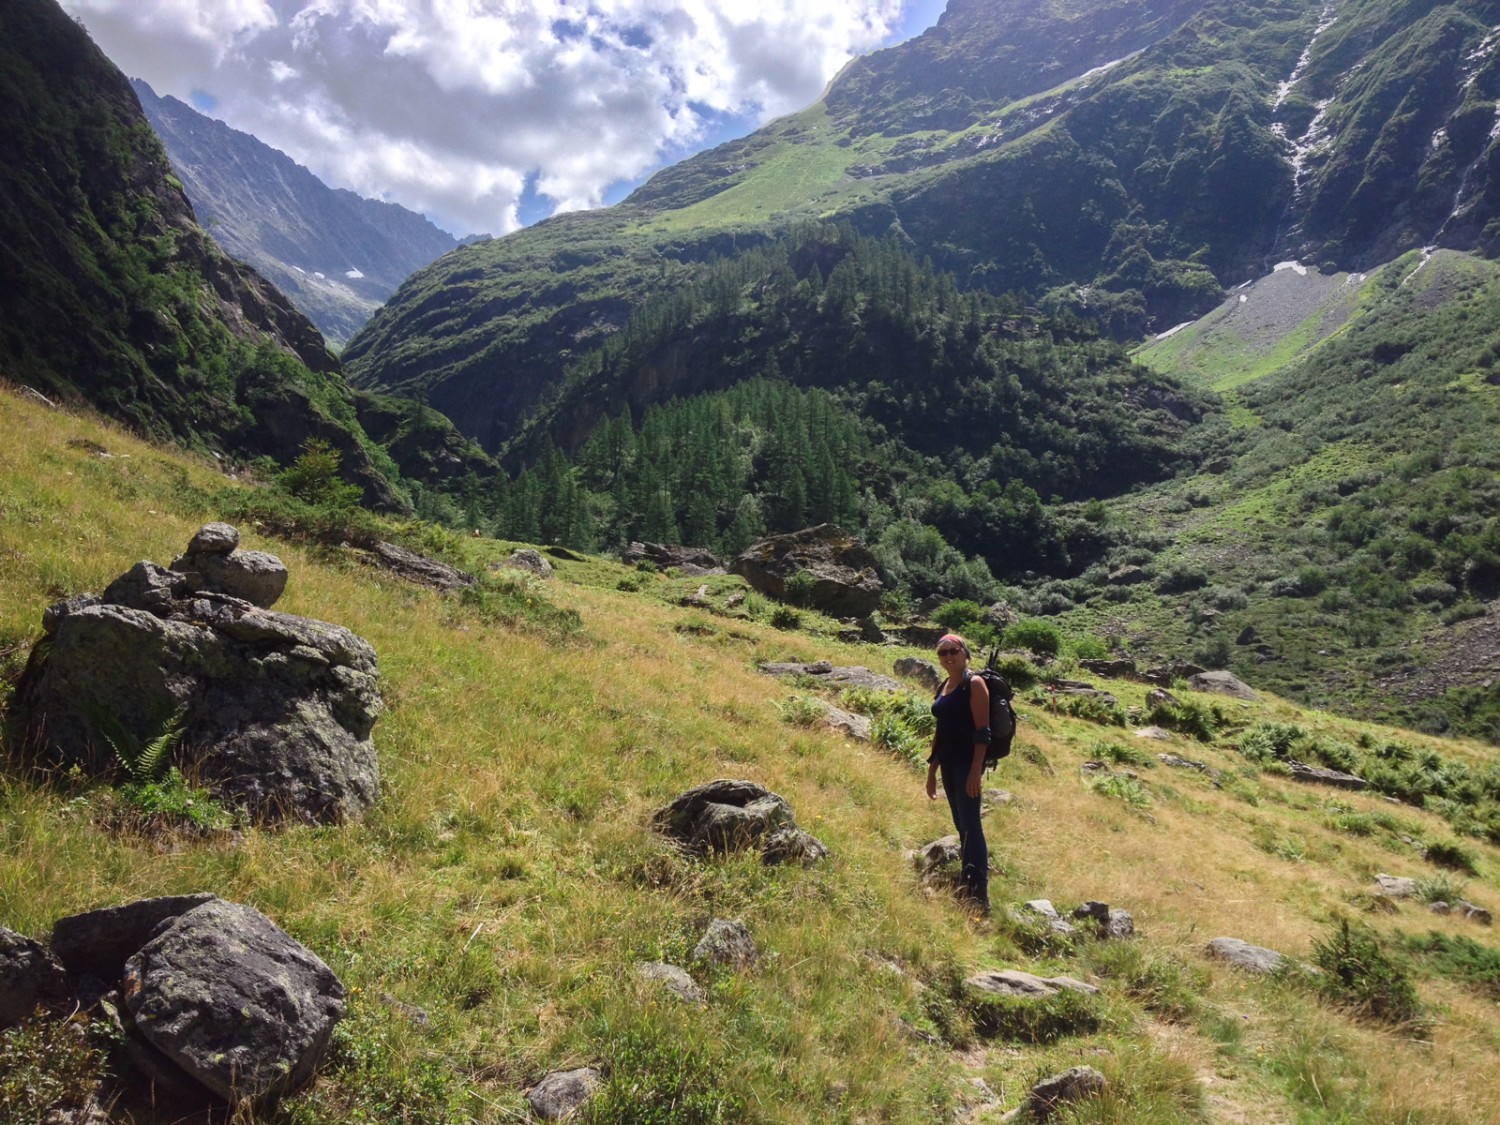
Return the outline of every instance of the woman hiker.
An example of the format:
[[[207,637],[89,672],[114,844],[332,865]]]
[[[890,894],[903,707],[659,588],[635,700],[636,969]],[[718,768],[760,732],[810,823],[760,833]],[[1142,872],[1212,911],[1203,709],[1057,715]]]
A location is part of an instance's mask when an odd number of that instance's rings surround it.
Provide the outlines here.
[[[936,799],[939,773],[960,840],[962,893],[984,913],[988,913],[988,855],[981,822],[981,789],[986,751],[991,738],[989,723],[989,690],[984,680],[969,669],[970,650],[963,638],[949,632],[938,641],[936,652],[947,679],[940,685],[931,708],[936,720],[926,785],[928,799]]]

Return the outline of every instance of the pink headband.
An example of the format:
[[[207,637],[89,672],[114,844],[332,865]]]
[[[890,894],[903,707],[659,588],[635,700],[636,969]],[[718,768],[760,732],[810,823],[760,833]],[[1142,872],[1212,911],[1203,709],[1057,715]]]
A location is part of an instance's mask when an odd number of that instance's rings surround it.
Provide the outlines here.
[[[956,634],[950,633],[946,633],[938,640],[937,645],[939,647],[945,642],[952,642],[962,649],[966,656],[970,655],[969,647],[964,639]]]

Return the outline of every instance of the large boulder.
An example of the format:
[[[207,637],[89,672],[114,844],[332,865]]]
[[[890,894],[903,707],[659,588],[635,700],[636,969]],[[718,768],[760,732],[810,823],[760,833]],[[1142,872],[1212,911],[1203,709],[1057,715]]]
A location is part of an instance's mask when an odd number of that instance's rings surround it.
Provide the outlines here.
[[[1222,670],[1202,671],[1188,676],[1187,681],[1188,687],[1195,691],[1209,693],[1220,694],[1247,701],[1257,701],[1259,697],[1257,693],[1232,673]]]
[[[357,817],[378,797],[379,777],[371,730],[382,710],[376,654],[368,643],[341,626],[263,609],[231,595],[197,590],[195,577],[142,562],[108,588],[104,597],[82,596],[52,606],[43,614],[44,639],[27,668],[18,696],[30,743],[51,761],[100,773],[113,768],[120,753],[136,754],[175,723],[181,730],[176,756],[223,797],[262,818],[334,821]]]
[[[823,524],[799,531],[770,537],[752,545],[731,563],[730,572],[743,576],[757,591],[779,600],[787,600],[787,581],[797,574],[805,574],[812,580],[805,599],[810,606],[828,614],[843,617],[866,617],[878,607],[883,589],[877,573],[877,563],[872,552],[862,542],[832,524]]]
[[[125,963],[121,994],[135,1032],[205,1088],[233,1103],[245,1099],[256,1102],[298,1087],[310,1076],[326,1050],[334,1026],[344,1013],[344,988],[326,964],[252,907],[215,899],[174,918]]]

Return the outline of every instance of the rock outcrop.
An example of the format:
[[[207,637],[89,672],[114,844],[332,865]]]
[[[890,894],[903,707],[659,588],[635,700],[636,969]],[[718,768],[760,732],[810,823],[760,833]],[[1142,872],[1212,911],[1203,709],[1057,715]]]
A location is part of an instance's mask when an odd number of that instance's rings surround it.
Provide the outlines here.
[[[769,537],[752,545],[731,563],[730,572],[743,576],[757,591],[779,600],[788,600],[788,582],[796,575],[807,575],[804,603],[833,616],[859,618],[869,615],[878,607],[883,590],[873,553],[862,542],[832,524],[823,524],[797,532]]]
[[[135,753],[175,725],[181,728],[177,756],[222,797],[262,819],[328,822],[358,817],[377,798],[380,778],[370,731],[382,710],[376,655],[368,643],[341,626],[265,609],[239,596],[207,589],[203,570],[168,570],[144,560],[110,585],[103,597],[84,595],[53,605],[42,615],[45,640],[33,654],[18,694],[30,743],[50,760],[96,772],[109,771],[122,753]],[[247,553],[199,550],[183,557],[196,565],[208,558],[231,560]],[[214,574],[214,584],[240,581],[228,560]],[[258,563],[253,568],[256,583],[268,571]]]

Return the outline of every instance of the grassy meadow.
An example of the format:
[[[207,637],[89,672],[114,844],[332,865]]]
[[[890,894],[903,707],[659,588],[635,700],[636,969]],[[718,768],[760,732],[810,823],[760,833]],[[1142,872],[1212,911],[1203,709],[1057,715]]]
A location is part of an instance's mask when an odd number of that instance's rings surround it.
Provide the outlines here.
[[[987,811],[995,917],[971,918],[949,895],[920,886],[903,852],[951,831],[946,805],[927,801],[911,761],[812,723],[788,701],[814,690],[757,673],[757,660],[829,660],[890,673],[893,659],[918,650],[839,643],[834,624],[804,611],[795,629],[775,628],[763,598],[727,607],[738,579],[710,582],[711,611],[677,604],[702,581],[637,571],[600,558],[554,559],[555,578],[516,585],[504,615],[378,574],[339,550],[272,539],[241,523],[246,545],[281,555],[292,579],[278,608],[350,626],[378,650],[387,712],[376,727],[384,796],[360,824],[197,833],[131,824],[106,783],[9,767],[0,779],[0,925],[43,939],[57,916],[141,897],[204,890],[256,906],[326,960],[349,988],[349,1011],[319,1079],[261,1117],[270,1123],[526,1121],[525,1090],[548,1071],[597,1065],[606,1081],[584,1116],[594,1122],[909,1122],[998,1120],[1038,1078],[1078,1064],[1103,1070],[1110,1092],[1059,1115],[1068,1122],[1476,1122],[1500,1119],[1492,1097],[1500,955],[1487,928],[1372,894],[1376,872],[1418,876],[1423,886],[1500,910],[1497,848],[1414,804],[1294,783],[1280,764],[1238,752],[1248,732],[1294,723],[1307,736],[1372,746],[1390,738],[1481,770],[1491,750],[1306,712],[1270,697],[1255,704],[1178,692],[1208,737],[1160,743],[1074,715],[1040,689],[1020,692],[1017,750],[986,783],[1015,795]],[[211,465],[143,444],[109,425],[0,391],[0,660],[9,682],[18,675],[51,601],[103,586],[141,557],[168,563],[238,487]],[[650,814],[685,788],[716,777],[754,778],[784,796],[832,856],[809,870],[684,856],[650,829]],[[1346,919],[1373,938],[1390,975],[1415,985],[1419,1011],[1382,1020],[1358,970],[1347,989],[1294,972],[1257,980],[1206,958],[1207,940],[1228,934],[1310,961]],[[637,961],[682,963],[714,917],[743,919],[763,954],[756,971],[694,970],[710,999],[693,1009],[636,976]],[[1004,907],[1045,896],[1063,910],[1093,898],[1133,912],[1138,936],[1124,943],[1058,939],[1011,917]],[[993,967],[1092,980],[1100,996],[1030,1009],[977,1004],[963,994],[962,977]],[[58,1044],[35,1028],[0,1035],[0,1119],[42,1121],[29,1076],[51,1069]],[[480,574],[515,545],[425,533]],[[116,1121],[171,1121],[137,1100],[120,1100]],[[1107,683],[1125,708],[1144,707],[1145,684]],[[117,1065],[105,1051],[79,1060],[79,1081]],[[1214,774],[1157,764],[1164,749],[1207,764]],[[1116,776],[1086,781],[1081,764],[1106,760]]]

